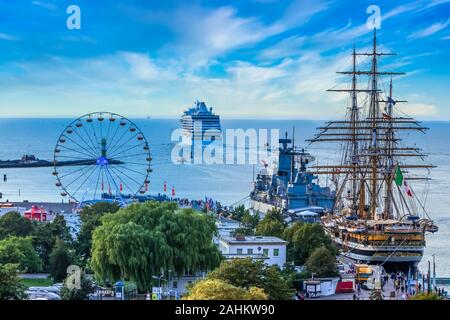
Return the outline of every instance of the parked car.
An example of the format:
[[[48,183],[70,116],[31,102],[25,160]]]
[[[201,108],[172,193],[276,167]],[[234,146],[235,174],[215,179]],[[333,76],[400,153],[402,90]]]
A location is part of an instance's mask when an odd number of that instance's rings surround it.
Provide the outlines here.
[[[30,300],[33,300],[37,298],[46,298],[49,300],[61,300],[61,298],[58,294],[42,289],[38,289],[34,288],[37,290],[28,290],[25,292]]]

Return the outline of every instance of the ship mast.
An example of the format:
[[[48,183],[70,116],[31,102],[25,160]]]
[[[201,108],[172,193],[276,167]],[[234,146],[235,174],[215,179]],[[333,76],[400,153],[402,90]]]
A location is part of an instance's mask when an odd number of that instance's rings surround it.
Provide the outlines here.
[[[319,127],[320,132],[311,139],[306,140],[311,143],[320,142],[341,142],[346,146],[342,163],[334,165],[317,165],[309,167],[317,174],[339,175],[343,178],[336,191],[336,201],[335,210],[343,205],[342,194],[348,181],[351,181],[349,193],[351,197],[351,202],[348,206],[352,214],[356,214],[362,219],[375,219],[378,208],[382,209],[382,219],[388,219],[393,216],[392,211],[393,206],[399,216],[406,212],[396,204],[393,192],[394,169],[398,166],[401,170],[417,168],[426,169],[434,167],[428,164],[419,164],[399,163],[405,157],[425,157],[418,148],[400,146],[401,139],[396,136],[396,132],[415,130],[422,133],[429,128],[422,127],[420,123],[412,118],[406,117],[395,117],[392,109],[394,104],[401,101],[392,99],[392,78],[391,78],[388,100],[380,100],[379,76],[403,75],[403,72],[386,72],[378,70],[378,57],[395,55],[395,53],[378,52],[376,32],[374,28],[373,39],[373,47],[371,52],[357,52],[353,47],[352,58],[352,71],[337,72],[352,76],[352,84],[350,89],[332,89],[327,91],[333,91],[350,93],[352,101],[350,110],[345,121],[330,121],[323,127]],[[361,120],[357,96],[359,92],[366,93],[370,96],[365,118]],[[371,66],[370,70],[364,71],[356,69],[356,56],[370,56]],[[365,75],[369,76],[369,89],[358,89],[356,76]],[[385,112],[382,113],[381,102],[387,103]],[[366,214],[365,206],[366,199],[368,200],[369,210]],[[425,178],[408,177],[408,180],[420,180]],[[397,185],[400,199],[406,202]]]

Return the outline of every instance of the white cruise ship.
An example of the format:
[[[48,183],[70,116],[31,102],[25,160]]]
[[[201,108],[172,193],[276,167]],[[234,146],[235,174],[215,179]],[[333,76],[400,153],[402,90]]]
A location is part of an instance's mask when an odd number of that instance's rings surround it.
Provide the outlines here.
[[[183,143],[189,145],[193,145],[195,141],[202,141],[203,145],[210,143],[210,142],[223,139],[222,138],[220,119],[219,115],[214,114],[212,107],[208,108],[204,102],[196,101],[193,106],[184,112],[181,118],[181,122],[183,131]]]

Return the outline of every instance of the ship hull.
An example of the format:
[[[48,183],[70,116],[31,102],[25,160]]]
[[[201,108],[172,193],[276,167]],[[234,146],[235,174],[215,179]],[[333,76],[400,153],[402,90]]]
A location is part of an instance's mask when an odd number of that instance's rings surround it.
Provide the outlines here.
[[[277,206],[260,201],[255,200],[251,199],[250,202],[250,209],[255,213],[261,214],[264,215],[269,211],[275,209],[282,209],[282,208]]]
[[[334,243],[340,250],[340,255],[343,257],[348,258],[357,263],[362,263],[376,265],[382,265],[388,272],[393,271],[402,271],[407,272],[410,270],[415,270],[423,255],[424,250],[424,246],[380,246],[366,245],[349,241],[344,241],[339,237],[333,236],[331,232],[325,228],[327,232],[331,237]]]

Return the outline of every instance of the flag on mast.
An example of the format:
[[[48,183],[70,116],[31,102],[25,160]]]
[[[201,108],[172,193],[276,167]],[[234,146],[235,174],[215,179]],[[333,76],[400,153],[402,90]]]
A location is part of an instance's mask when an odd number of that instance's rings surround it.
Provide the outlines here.
[[[167,184],[164,180],[164,186],[163,189],[165,193],[167,190]]]
[[[413,197],[413,194],[411,189],[409,185],[406,181],[405,179],[404,184],[404,186],[406,194],[410,197]]]
[[[402,186],[404,178],[403,179],[403,174],[401,170],[399,165],[397,164],[396,168],[395,177],[394,179],[397,186]]]

